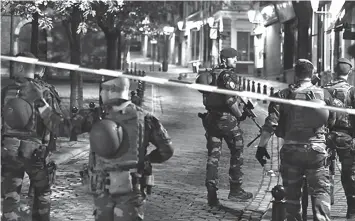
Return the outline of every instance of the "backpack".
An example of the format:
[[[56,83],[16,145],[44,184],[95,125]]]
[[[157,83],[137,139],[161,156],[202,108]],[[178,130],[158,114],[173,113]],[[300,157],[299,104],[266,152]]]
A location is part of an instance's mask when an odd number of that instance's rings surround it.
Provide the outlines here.
[[[328,90],[332,96],[334,100],[334,103],[336,107],[345,108],[352,108],[350,103],[349,105],[348,102],[348,95],[350,91],[353,86],[349,85],[345,80],[342,80],[338,81],[332,82],[324,86],[324,88]],[[337,112],[336,117],[336,122],[334,126],[334,128],[339,127],[343,129],[351,129],[351,124],[349,118],[349,114],[342,112]]]

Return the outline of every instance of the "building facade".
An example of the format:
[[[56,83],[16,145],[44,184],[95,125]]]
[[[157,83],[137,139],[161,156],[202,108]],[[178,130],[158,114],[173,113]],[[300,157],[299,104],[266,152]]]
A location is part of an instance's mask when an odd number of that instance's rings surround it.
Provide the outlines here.
[[[344,57],[354,60],[346,52],[348,47],[354,43],[355,19],[354,2],[334,0],[332,1],[313,1],[293,1],[255,2],[252,9],[254,16],[253,23],[255,24],[253,33],[254,37],[256,58],[255,65],[260,72],[259,76],[267,79],[278,80],[288,83],[294,83],[294,64],[297,59],[302,58],[310,59],[315,67],[315,71],[321,75],[323,84],[330,80],[331,78],[337,58]],[[353,74],[349,81],[353,82]]]
[[[200,63],[200,67],[212,67],[218,64],[219,60],[219,53],[223,48],[232,47],[238,50],[238,65],[237,70],[242,73],[254,74],[255,70],[254,36],[252,35],[253,29],[253,25],[248,18],[248,11],[250,8],[250,1],[181,1],[179,7],[178,14],[172,16],[174,23],[174,32],[169,35],[168,50],[168,57],[169,63],[180,65],[187,67],[191,66],[192,62],[196,62]],[[159,47],[159,38],[157,44],[152,46],[150,36],[145,36],[145,46],[142,54],[152,58],[154,52],[159,50],[152,50]],[[157,55],[153,57],[160,61],[164,58]],[[160,42],[164,42],[161,38]]]

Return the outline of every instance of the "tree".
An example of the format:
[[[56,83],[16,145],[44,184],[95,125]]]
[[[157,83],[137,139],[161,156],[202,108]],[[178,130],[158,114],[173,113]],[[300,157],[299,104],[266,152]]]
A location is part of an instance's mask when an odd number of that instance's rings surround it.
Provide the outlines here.
[[[129,49],[132,36],[142,33],[142,27],[146,32],[147,30],[154,32],[162,21],[166,20],[167,14],[174,11],[177,7],[173,6],[177,3],[175,2],[138,1],[92,1],[91,7],[96,13],[95,21],[104,33],[106,38],[107,48],[107,60],[106,69],[113,69],[120,68],[121,60],[121,48],[118,42],[121,42],[121,36],[125,42],[125,56]],[[144,24],[143,22],[148,16],[151,22],[148,24]]]

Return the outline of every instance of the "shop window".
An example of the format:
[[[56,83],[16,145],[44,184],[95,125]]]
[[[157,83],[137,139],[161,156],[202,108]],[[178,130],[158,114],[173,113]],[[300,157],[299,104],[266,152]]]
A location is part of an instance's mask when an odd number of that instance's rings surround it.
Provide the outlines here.
[[[237,32],[237,42],[238,60],[241,61],[254,61],[254,36],[251,35],[250,32]]]

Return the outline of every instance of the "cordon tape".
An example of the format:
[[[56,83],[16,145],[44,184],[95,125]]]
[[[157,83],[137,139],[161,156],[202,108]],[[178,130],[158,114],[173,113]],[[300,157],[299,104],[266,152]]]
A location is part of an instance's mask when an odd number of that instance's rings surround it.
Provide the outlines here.
[[[338,112],[344,112],[350,114],[355,115],[355,109],[344,108],[329,106],[325,104],[317,103],[308,101],[296,100],[290,100],[268,96],[268,95],[259,94],[254,92],[242,91],[234,91],[225,89],[221,89],[215,86],[205,85],[193,83],[174,80],[154,77],[148,76],[141,76],[127,75],[120,71],[104,69],[94,69],[82,67],[78,65],[60,62],[56,63],[47,62],[38,60],[39,59],[18,56],[17,57],[1,55],[1,59],[11,61],[34,64],[49,67],[68,70],[107,76],[116,77],[122,77],[146,82],[154,84],[167,85],[179,87],[183,87],[191,89],[196,90],[211,92],[244,97],[255,99],[264,100],[286,104],[307,107],[316,109],[320,108]]]

